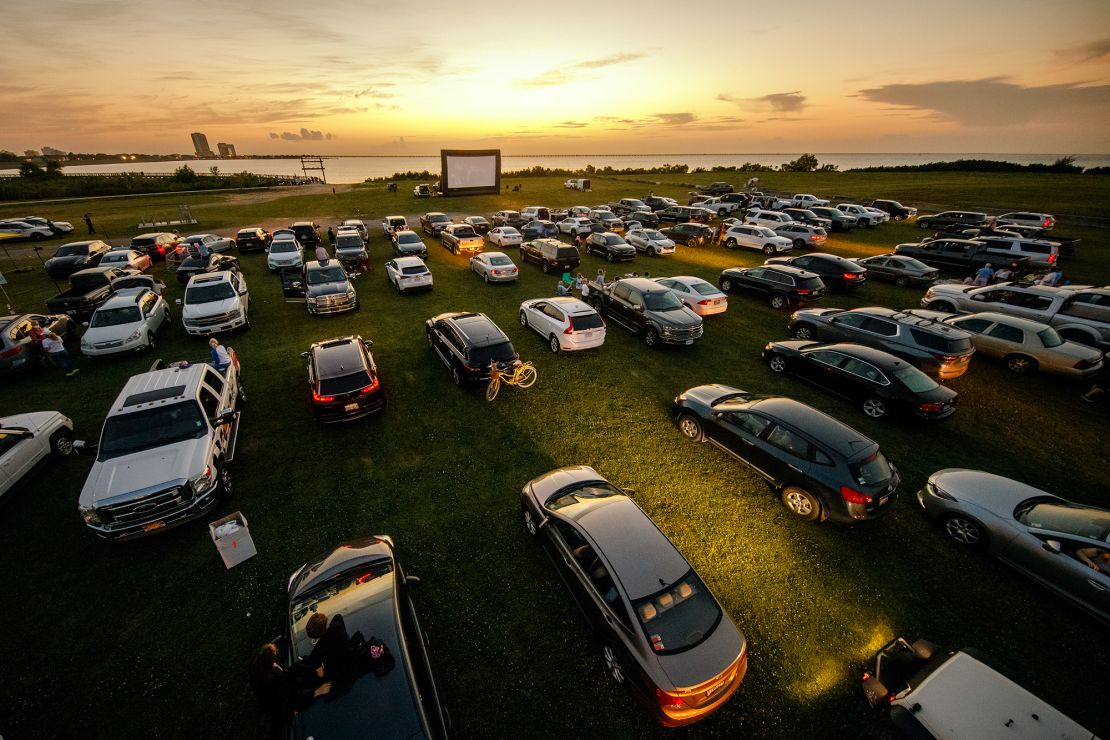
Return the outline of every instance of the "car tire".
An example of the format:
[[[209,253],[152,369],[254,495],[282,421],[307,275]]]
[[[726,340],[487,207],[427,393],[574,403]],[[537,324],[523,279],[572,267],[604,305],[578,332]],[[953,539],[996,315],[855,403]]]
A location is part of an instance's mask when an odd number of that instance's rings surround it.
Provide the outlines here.
[[[546,261],[542,263],[541,268],[543,273],[545,274],[549,274],[550,272],[550,265]]]
[[[1013,354],[1005,357],[1006,366],[1013,373],[1021,375],[1027,375],[1036,372],[1038,365],[1037,361],[1033,358],[1026,355],[1017,354]]]
[[[943,521],[944,530],[949,538],[966,547],[976,549],[984,547],[987,542],[987,535],[982,525],[973,519],[963,514],[954,513],[947,516]]]
[[[452,379],[456,386],[462,386],[463,381],[462,376],[457,366],[452,366]]]
[[[530,536],[534,537],[538,535],[539,528],[534,516],[527,506],[522,504],[522,523],[525,530]]]
[[[766,244],[762,249],[763,253],[769,256],[774,254],[775,250],[772,244]]]
[[[771,354],[768,358],[767,363],[772,372],[779,374],[785,373],[787,369],[787,359],[781,354],[776,352]]]
[[[677,424],[680,431],[685,437],[694,441],[702,441],[704,438],[704,432],[701,421],[692,414],[685,413],[679,416]]]
[[[807,246],[807,242],[803,239],[794,239],[793,245],[795,249],[803,249]]]
[[[815,339],[813,328],[807,324],[802,323],[795,326],[792,333],[795,338],[802,340],[811,340]]]
[[[147,337],[147,349],[153,350],[157,347],[156,338],[154,332],[148,330]]]
[[[238,408],[246,403],[247,399],[241,378],[239,378],[236,394],[236,408]]]
[[[648,255],[652,257],[658,257],[660,254],[660,249],[652,247],[648,251]]]
[[[783,488],[780,494],[780,498],[784,506],[791,515],[803,521],[816,521],[822,516],[821,502],[811,492],[797,486],[788,485]]]
[[[658,334],[654,328],[649,327],[644,333],[643,338],[644,344],[650,348],[658,347],[659,338]]]
[[[867,416],[873,419],[882,419],[888,412],[888,408],[886,402],[879,398],[875,397],[867,397],[862,404],[862,410]]]
[[[738,244],[736,238],[730,238],[724,241],[724,247],[731,250],[736,248]]]
[[[921,229],[930,229],[931,227],[929,220],[919,220],[917,223],[917,227]]]
[[[74,450],[73,441],[73,432],[65,427],[56,431],[50,438],[51,451],[55,454],[65,456],[72,454]]]
[[[520,323],[523,328],[528,328],[529,325],[526,313],[524,310],[521,310],[519,314],[519,319]]]
[[[721,279],[719,283],[719,286],[724,293],[730,293],[732,289],[732,283],[731,279],[726,277]]]
[[[227,464],[222,460],[216,461],[216,474],[220,490],[220,495],[225,498],[229,498],[233,492],[233,482]]]
[[[899,287],[908,287],[910,284],[910,279],[906,276],[899,276],[894,279],[894,284]]]
[[[607,643],[603,648],[603,656],[606,666],[606,670],[613,682],[619,685],[625,684],[626,679],[623,667],[620,661],[619,654],[616,648]]]
[[[786,296],[780,293],[773,293],[769,299],[769,305],[773,308],[777,310],[781,309],[787,306],[789,302]]]
[[[548,344],[550,349],[553,354],[558,354],[561,350],[561,346],[558,339],[556,335],[552,334],[549,338]]]

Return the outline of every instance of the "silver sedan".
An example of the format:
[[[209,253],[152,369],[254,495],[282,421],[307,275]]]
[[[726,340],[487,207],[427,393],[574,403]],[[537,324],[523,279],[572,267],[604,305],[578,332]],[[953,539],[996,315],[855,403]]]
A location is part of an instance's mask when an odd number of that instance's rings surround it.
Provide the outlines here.
[[[1104,621],[1110,620],[1110,511],[1073,503],[1020,482],[985,472],[963,469],[945,469],[932,474],[924,488],[917,493],[918,501],[931,518],[942,523],[947,536],[964,547],[983,549]]]
[[[500,252],[486,252],[473,256],[470,261],[471,270],[482,277],[486,283],[495,282],[508,282],[517,280],[519,276],[519,270],[508,256]]]
[[[942,320],[971,334],[971,340],[978,353],[1003,360],[1011,371],[1022,375],[1038,371],[1074,377],[1086,377],[1097,373],[1103,365],[1103,354],[1097,349],[1063,339],[1054,328],[1028,319],[991,312],[984,312],[967,315],[951,316]],[[920,311],[924,314],[933,312]]]

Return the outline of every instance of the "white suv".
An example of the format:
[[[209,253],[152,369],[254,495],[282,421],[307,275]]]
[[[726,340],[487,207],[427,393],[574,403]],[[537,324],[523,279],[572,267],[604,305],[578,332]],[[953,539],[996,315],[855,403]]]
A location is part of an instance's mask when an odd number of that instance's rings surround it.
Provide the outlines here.
[[[267,267],[271,272],[286,268],[302,268],[304,263],[304,249],[297,239],[279,239],[272,242],[267,251]]]
[[[21,414],[0,418],[0,497],[10,490],[51,454],[68,455],[73,451],[73,422],[59,412],[45,411]]]
[[[861,228],[868,228],[879,225],[884,222],[884,213],[875,209],[871,209],[858,204],[840,203],[835,208],[842,213],[856,217],[857,221],[857,226]]]
[[[104,538],[130,540],[184,523],[212,509],[219,493],[231,494],[231,479],[227,465],[233,460],[240,420],[237,406],[245,400],[238,376],[238,361],[232,351],[233,362],[222,374],[206,364],[175,363],[167,368],[157,362],[153,370],[130,378],[112,405],[103,427],[96,457],[79,497],[78,508],[87,526]]]
[[[240,327],[249,327],[249,293],[245,279],[240,272],[222,271],[213,273],[194,275],[186,286],[183,302],[179,299],[182,306],[181,317],[186,333],[192,336],[201,336],[230,331]]]
[[[599,347],[604,343],[606,331],[605,323],[595,309],[581,300],[567,296],[526,300],[521,304],[519,317],[522,327],[531,328],[547,339],[551,352],[589,349]]]
[[[777,235],[774,231],[764,226],[749,224],[734,224],[724,233],[723,244],[727,249],[734,249],[739,246],[759,250],[768,255],[787,252],[793,250],[793,243],[791,239]]]
[[[152,348],[156,347],[156,335],[160,328],[170,320],[168,308],[165,301],[151,290],[141,288],[137,289],[125,289],[115,294],[95,310],[89,322],[89,326],[81,340],[81,352],[87,356],[100,356]]]
[[[770,228],[774,229],[787,223],[791,223],[794,219],[790,215],[777,211],[755,208],[747,211],[744,215],[743,221],[746,223]]]

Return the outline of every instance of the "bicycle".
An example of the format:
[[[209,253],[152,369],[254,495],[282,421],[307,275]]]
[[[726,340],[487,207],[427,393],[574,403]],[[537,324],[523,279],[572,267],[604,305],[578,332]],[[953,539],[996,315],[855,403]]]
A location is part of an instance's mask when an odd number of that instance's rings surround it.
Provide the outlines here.
[[[504,363],[490,362],[490,377],[486,393],[487,401],[492,402],[497,396],[502,383],[523,388],[528,388],[536,382],[538,374],[531,362],[522,362],[517,360]]]

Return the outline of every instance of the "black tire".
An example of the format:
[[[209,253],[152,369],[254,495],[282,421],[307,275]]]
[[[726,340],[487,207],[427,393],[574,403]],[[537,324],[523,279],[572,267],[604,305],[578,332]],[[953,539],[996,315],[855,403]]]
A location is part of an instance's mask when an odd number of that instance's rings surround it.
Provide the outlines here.
[[[660,252],[658,248],[653,247],[648,249],[648,255],[652,257],[656,257],[660,256]]]
[[[923,220],[918,220],[916,224],[918,228],[923,229],[931,229],[931,223],[927,220],[921,221]]]
[[[524,310],[521,310],[519,314],[519,319],[520,323],[523,328],[528,328],[528,321],[527,316]]]
[[[807,324],[802,323],[795,326],[792,332],[794,337],[801,340],[811,340],[815,339],[815,334],[813,328]]]
[[[724,293],[730,293],[732,289],[732,283],[731,278],[725,277],[720,279],[719,286]]]
[[[702,441],[704,438],[704,430],[701,421],[696,417],[691,414],[684,413],[680,415],[677,422],[679,430],[685,437],[694,441]]]
[[[155,350],[157,346],[155,335],[153,331],[148,331],[147,336],[148,346],[147,344],[147,349],[151,350]]]
[[[795,249],[804,249],[807,245],[806,240],[799,238],[794,240],[793,244]]]
[[[815,521],[822,517],[822,510],[820,501],[815,495],[797,486],[789,485],[784,487],[780,493],[780,499],[789,513],[796,518],[805,521]]]
[[[553,354],[558,354],[561,350],[561,346],[557,336],[553,333],[549,338],[548,344],[550,349]]]
[[[452,379],[456,386],[462,386],[463,382],[462,376],[457,366],[452,366]]]
[[[531,536],[535,537],[538,533],[538,524],[535,519],[535,517],[527,507],[528,506],[522,504],[522,524],[526,532]]]
[[[643,336],[643,340],[646,346],[653,348],[657,347],[659,342],[659,338],[658,334],[654,328],[650,327],[645,330]]]
[[[731,250],[736,248],[738,244],[736,238],[730,238],[725,240],[724,247]]]
[[[943,521],[943,527],[947,536],[952,540],[968,548],[977,549],[984,547],[987,543],[987,533],[980,523],[963,514],[955,513],[948,515]]]
[[[65,456],[72,454],[74,450],[73,445],[73,434],[69,429],[63,428],[55,432],[50,439],[51,449],[54,454]]]
[[[781,293],[772,293],[769,299],[769,305],[773,308],[777,310],[784,308],[789,304],[787,297]]]
[[[490,282],[490,280],[488,272],[483,274],[483,278],[484,282],[488,285]]]
[[[887,403],[882,399],[873,396],[865,399],[862,403],[862,409],[865,414],[871,418],[876,419],[880,419],[884,417],[888,414],[889,410]]]
[[[906,275],[895,277],[894,284],[899,287],[908,287],[910,284],[910,280]]]
[[[1018,354],[1013,354],[1006,357],[1005,360],[1007,367],[1011,372],[1021,375],[1032,374],[1038,369],[1038,364],[1035,359],[1026,355]]]
[[[781,354],[776,352],[770,355],[767,360],[768,365],[772,372],[779,374],[785,373],[787,369],[787,359]]]
[[[762,249],[763,253],[768,256],[773,255],[775,251],[773,246],[767,243]]]

